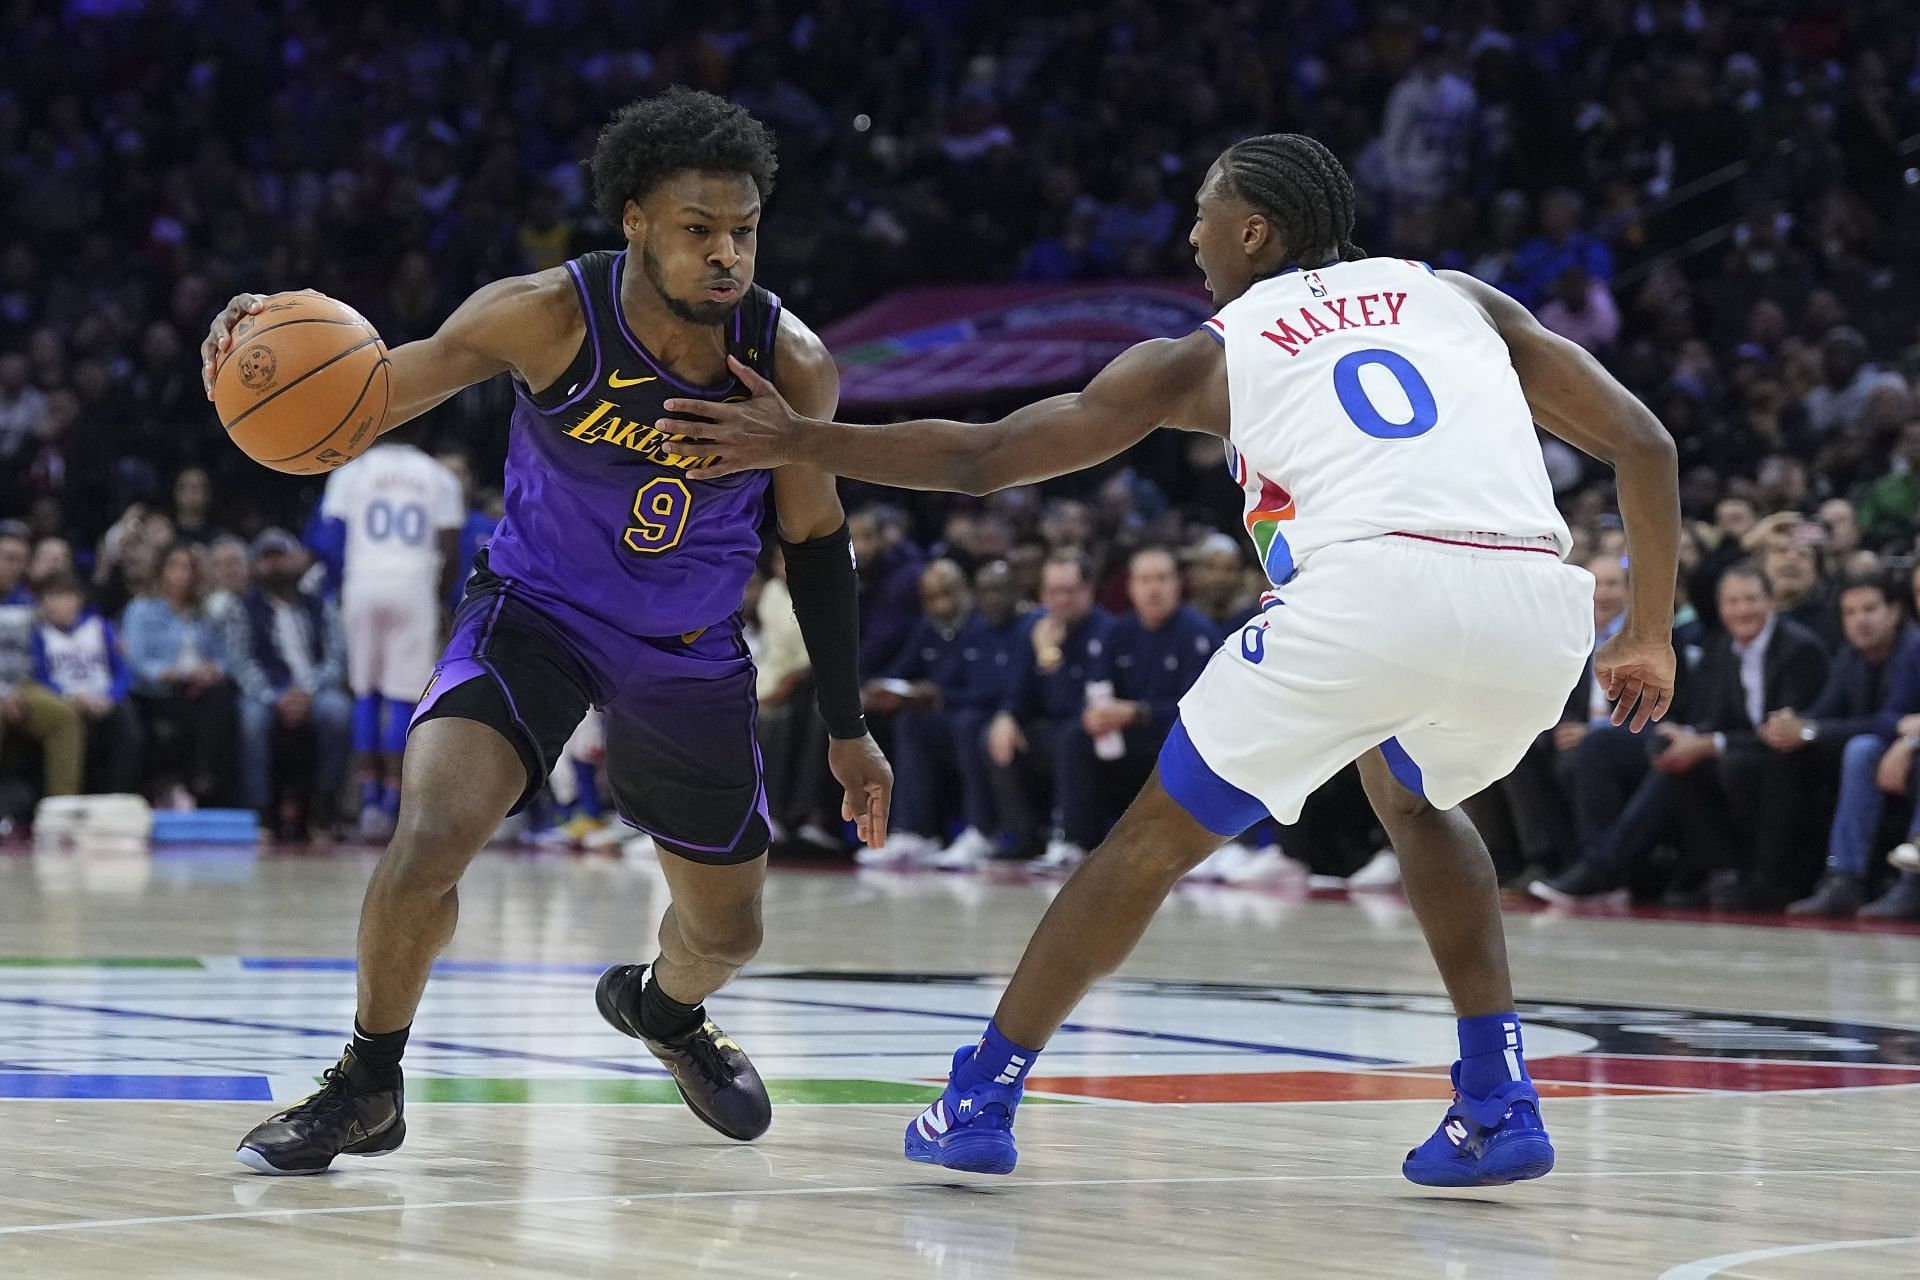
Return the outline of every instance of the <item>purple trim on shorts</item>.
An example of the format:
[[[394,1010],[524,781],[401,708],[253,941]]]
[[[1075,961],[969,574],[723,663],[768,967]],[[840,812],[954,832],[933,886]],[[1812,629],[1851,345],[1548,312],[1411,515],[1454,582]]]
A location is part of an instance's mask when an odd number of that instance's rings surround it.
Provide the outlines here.
[[[593,372],[581,385],[578,391],[564,401],[546,409],[533,401],[531,392],[515,379],[515,391],[525,397],[530,407],[537,413],[547,416],[559,413],[585,397],[599,382],[601,370],[601,353],[596,332],[593,307],[590,300],[590,293],[577,262],[570,260],[565,265],[580,297],[583,308],[587,340],[592,343],[594,356]]]
[[[699,395],[715,395],[734,389],[738,380],[730,375],[725,383],[715,387],[704,387],[684,382],[670,374],[639,341],[628,325],[620,301],[620,287],[629,250],[622,250],[616,257],[610,277],[613,303],[613,313],[620,331],[634,351],[661,379],[683,391]]]
[[[485,651],[502,612],[509,593],[504,584],[496,594],[496,598],[483,626],[473,655],[456,658],[444,658],[437,668],[429,695],[417,704],[408,726],[408,734],[444,695],[484,676],[494,682],[508,708],[515,727],[532,747],[532,753],[545,766],[537,738],[519,714],[510,689],[489,660],[476,655]]]

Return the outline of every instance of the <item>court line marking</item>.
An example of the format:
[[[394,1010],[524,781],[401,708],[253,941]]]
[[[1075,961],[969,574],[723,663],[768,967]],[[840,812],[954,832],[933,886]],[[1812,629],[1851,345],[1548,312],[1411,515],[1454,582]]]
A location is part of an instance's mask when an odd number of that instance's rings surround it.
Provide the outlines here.
[[[0,996],[0,1004],[66,1013],[84,1013],[114,1017],[292,1034],[339,1039],[342,1032],[288,1024],[204,1015],[193,1015],[64,1002],[34,997]],[[671,1076],[666,1069],[604,1059],[542,1054],[534,1052],[435,1040],[412,1040],[413,1045],[445,1052],[468,1054],[494,1060],[532,1061],[565,1066],[586,1066],[627,1075],[663,1078]]]
[[[1800,1245],[1774,1247],[1721,1255],[1680,1264],[1661,1273],[1657,1280],[1706,1280],[1736,1266],[1792,1256],[1850,1249],[1904,1245],[1920,1243],[1920,1236],[1829,1241]]]
[[[0,1226],[0,1236],[283,1217],[332,1216],[371,1213],[524,1206],[740,1198],[752,1199],[877,1193],[891,1195],[950,1185],[920,1182],[819,1187],[785,1187],[613,1193],[541,1197],[522,1197],[246,1210]],[[1011,1188],[1057,1188],[1295,1183],[1306,1182],[1402,1182],[1401,1174],[1371,1174],[1214,1175],[1129,1178],[1026,1180],[1005,1184]],[[1847,1169],[1755,1169],[1721,1170],[1604,1170],[1555,1173],[1556,1180],[1637,1178],[1920,1176],[1920,1169],[1857,1168]]]

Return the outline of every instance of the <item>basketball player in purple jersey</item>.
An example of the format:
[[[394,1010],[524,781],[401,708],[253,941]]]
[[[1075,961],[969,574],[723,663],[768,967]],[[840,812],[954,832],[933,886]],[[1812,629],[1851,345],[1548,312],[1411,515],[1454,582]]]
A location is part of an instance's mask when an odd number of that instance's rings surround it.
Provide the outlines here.
[[[754,280],[757,229],[776,166],[772,134],[741,108],[712,95],[678,88],[622,109],[602,132],[591,161],[598,209],[622,228],[628,246],[480,288],[430,338],[393,349],[391,429],[502,370],[515,381],[503,522],[477,564],[445,652],[420,700],[407,742],[398,830],[371,878],[360,921],[354,1038],[317,1093],[249,1131],[235,1157],[263,1174],[320,1173],[336,1155],[388,1153],[404,1139],[401,1053],[432,964],[455,930],[458,879],[500,821],[530,801],[590,705],[605,714],[609,780],[621,817],[655,839],[671,895],[654,963],[610,968],[595,993],[602,1016],[665,1064],[691,1110],[714,1129],[743,1142],[770,1124],[768,1093],[743,1051],[707,1017],[702,1004],[758,952],[769,829],[754,729],[754,678],[738,611],[760,547],[758,528],[770,490],[797,614],[813,660],[833,771],[863,842],[884,843],[892,777],[859,712],[855,578],[846,523],[832,477],[811,465],[738,473],[710,483],[688,475],[705,461],[657,423],[667,397],[717,401],[749,395],[728,358],[756,371],[807,413],[829,418],[837,404],[838,372],[820,340]],[[214,322],[202,353],[207,384],[236,324],[262,301],[240,294]]]

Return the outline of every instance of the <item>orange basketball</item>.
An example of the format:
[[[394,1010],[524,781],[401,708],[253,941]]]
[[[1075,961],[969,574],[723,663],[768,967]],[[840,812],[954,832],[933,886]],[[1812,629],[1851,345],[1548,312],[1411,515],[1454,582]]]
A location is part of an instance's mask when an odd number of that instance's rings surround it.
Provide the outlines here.
[[[353,309],[333,298],[294,292],[271,295],[260,314],[243,317],[234,330],[232,344],[215,374],[214,397],[215,410],[233,442],[256,461],[274,470],[294,474],[316,474],[333,470],[360,454],[376,437],[386,417],[390,393],[390,360],[377,331]]]

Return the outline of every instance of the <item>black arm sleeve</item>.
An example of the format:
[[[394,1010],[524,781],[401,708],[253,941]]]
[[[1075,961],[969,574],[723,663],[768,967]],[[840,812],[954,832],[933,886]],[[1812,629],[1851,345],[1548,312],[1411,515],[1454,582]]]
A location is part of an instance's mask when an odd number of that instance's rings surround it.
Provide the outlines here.
[[[812,665],[819,707],[832,737],[839,739],[860,738],[867,732],[859,691],[857,578],[851,550],[849,528],[844,522],[835,532],[797,544],[781,540],[794,609]]]

